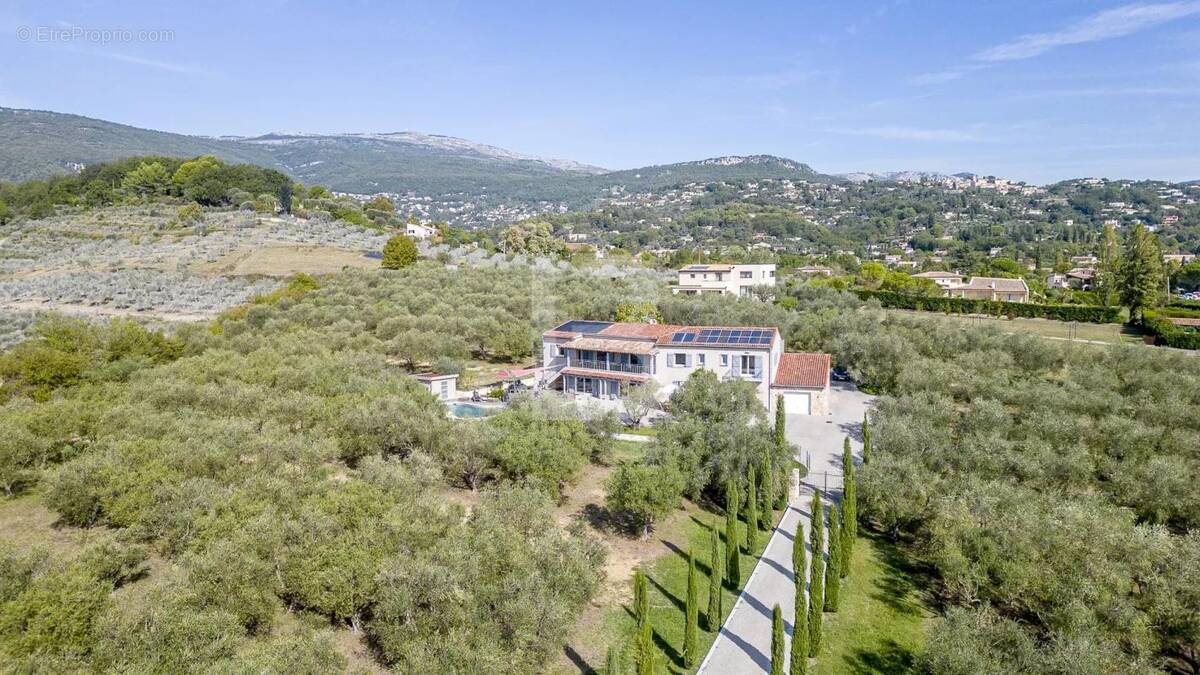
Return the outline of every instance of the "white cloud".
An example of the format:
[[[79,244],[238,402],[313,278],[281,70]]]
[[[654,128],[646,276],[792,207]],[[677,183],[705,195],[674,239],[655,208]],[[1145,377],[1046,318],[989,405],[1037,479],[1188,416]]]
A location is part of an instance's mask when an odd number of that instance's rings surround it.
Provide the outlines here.
[[[965,73],[960,70],[948,70],[944,71],[925,73],[914,76],[908,79],[908,83],[920,86],[942,84],[961,79]]]
[[[1193,0],[1186,2],[1176,2],[1126,5],[1097,13],[1060,30],[1048,32],[1028,34],[1010,42],[994,46],[976,53],[973,57],[976,61],[993,62],[1011,61],[1030,58],[1062,46],[1088,43],[1126,36],[1150,28],[1182,18],[1200,13],[1200,1]]]
[[[923,128],[899,126],[880,126],[872,127],[841,129],[834,130],[839,133],[862,136],[868,136],[891,140],[900,140],[946,142],[967,142],[980,140],[977,136],[965,131],[954,129]]]
[[[203,70],[192,66],[165,61],[144,58],[121,53],[104,50],[82,50],[81,53],[126,63],[182,74],[201,74]]]

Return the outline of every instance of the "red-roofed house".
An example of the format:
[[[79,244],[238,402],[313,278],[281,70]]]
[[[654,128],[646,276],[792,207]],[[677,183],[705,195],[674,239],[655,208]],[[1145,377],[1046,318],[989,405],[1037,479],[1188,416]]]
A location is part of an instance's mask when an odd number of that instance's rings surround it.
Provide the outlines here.
[[[772,327],[728,327],[619,323],[575,320],[567,322],[543,333],[542,385],[581,395],[615,399],[628,387],[652,380],[660,386],[660,396],[666,398],[698,369],[708,369],[725,379],[741,379],[755,383],[763,406],[773,413],[777,396],[783,396],[785,409],[790,414],[825,414],[828,410],[830,356],[826,354],[785,353],[779,330]]]

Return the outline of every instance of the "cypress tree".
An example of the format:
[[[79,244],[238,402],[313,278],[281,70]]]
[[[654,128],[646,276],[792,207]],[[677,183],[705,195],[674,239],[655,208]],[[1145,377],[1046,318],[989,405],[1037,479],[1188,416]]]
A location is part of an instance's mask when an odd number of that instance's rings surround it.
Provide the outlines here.
[[[825,595],[824,610],[830,612],[837,612],[839,604],[841,570],[842,570],[842,544],[840,533],[839,511],[837,505],[832,504],[829,513],[829,520],[828,547],[829,557],[825,580]]]
[[[710,575],[708,609],[706,616],[708,631],[716,631],[721,624],[723,595],[722,591],[723,575],[723,563],[720,538],[714,526],[710,531]]]
[[[774,470],[772,475],[775,481],[773,489],[775,509],[782,510],[786,508],[787,504],[788,487],[790,483],[791,467],[791,459],[786,438],[786,432],[783,397],[777,395],[776,404],[776,413],[774,431],[774,438],[776,449],[772,466]],[[778,465],[781,461],[783,465]]]
[[[748,470],[747,507],[746,545],[748,553],[752,554],[756,551],[757,536],[759,528],[758,507],[758,501],[756,489],[756,473],[755,469],[752,465]]]
[[[797,577],[797,583],[795,589],[795,605],[793,627],[793,635],[790,658],[790,675],[805,675],[808,669],[809,639],[808,612],[807,601],[804,589],[803,575]]]
[[[785,428],[785,416],[783,395],[776,396],[776,406],[774,428],[774,440],[777,447],[782,448],[786,445]]]
[[[807,671],[807,663],[809,648],[808,610],[806,594],[804,590],[807,571],[805,546],[801,537],[797,536],[793,541],[793,569],[795,581],[795,597],[793,627],[793,636],[791,648],[790,669],[791,675],[805,675]]]
[[[624,675],[624,669],[621,657],[621,652],[615,645],[608,648],[605,671],[607,675]]]
[[[842,552],[841,559],[841,572],[840,576],[844,578],[848,575],[857,533],[856,478],[856,472],[851,452],[847,449],[843,455],[843,478],[844,486],[843,491],[841,533]]]
[[[786,670],[785,657],[785,649],[784,626],[781,609],[779,604],[775,604],[773,610],[772,646],[771,651],[771,675],[785,675]]]
[[[773,524],[773,516],[775,500],[775,478],[770,454],[764,454],[761,463],[761,505],[759,511],[759,525],[765,531],[771,531]]]
[[[689,668],[695,666],[698,656],[698,620],[699,616],[698,599],[698,582],[694,554],[689,547],[688,558],[688,575],[686,599],[685,630],[683,654],[685,666]]]
[[[653,635],[651,623],[648,619],[639,629],[638,637],[637,662],[637,671],[638,675],[654,675],[655,669],[655,647],[653,643]]]
[[[636,620],[639,627],[648,621],[649,615],[648,587],[646,577],[640,569],[635,571],[634,582],[634,611]]]
[[[808,614],[809,634],[809,657],[816,657],[819,652],[821,640],[824,593],[824,567],[823,552],[824,548],[823,513],[819,492],[815,492],[813,497],[810,530],[810,541],[812,553],[809,577],[809,610]]]
[[[862,427],[863,441],[864,445],[862,453],[862,460],[864,465],[869,463],[872,450],[872,436],[867,413],[864,412]]]
[[[739,498],[736,483],[732,480],[727,483],[726,490],[726,554],[727,558],[726,571],[726,577],[730,587],[735,589],[740,586],[740,540],[738,536],[738,520]]]
[[[635,575],[634,589],[635,605],[635,615],[637,622],[638,630],[635,647],[635,652],[638,673],[653,673],[654,649],[651,624],[649,614],[649,604],[647,580],[642,570],[636,570]]]

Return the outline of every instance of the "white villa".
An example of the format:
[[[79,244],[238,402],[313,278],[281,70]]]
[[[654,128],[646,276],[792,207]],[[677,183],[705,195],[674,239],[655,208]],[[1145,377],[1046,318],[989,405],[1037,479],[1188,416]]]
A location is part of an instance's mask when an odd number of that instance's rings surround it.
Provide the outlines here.
[[[616,398],[627,388],[653,379],[660,386],[659,397],[666,398],[698,369],[707,368],[723,379],[737,378],[755,383],[762,404],[773,413],[777,396],[782,396],[787,414],[826,414],[829,404],[830,355],[818,353],[786,353],[779,332],[774,328],[688,326],[572,320],[543,333],[542,386],[603,398]]]
[[[674,294],[689,294],[716,293],[742,297],[750,295],[751,288],[758,286],[774,286],[776,282],[776,264],[698,264],[685,266],[678,271],[678,284],[671,289]]]
[[[927,279],[932,281],[940,287],[944,289],[950,288],[962,284],[963,279],[963,275],[951,272],[939,271],[931,271],[913,274],[912,277]]]
[[[423,240],[431,238],[437,235],[438,231],[435,227],[423,225],[416,223],[407,223],[405,227],[405,234],[414,239]]]
[[[1019,278],[972,277],[965,279],[961,274],[939,271],[931,271],[912,275],[913,277],[931,280],[939,286],[944,296],[995,301],[1018,302],[1028,302],[1030,293],[1028,286],[1024,280]]]

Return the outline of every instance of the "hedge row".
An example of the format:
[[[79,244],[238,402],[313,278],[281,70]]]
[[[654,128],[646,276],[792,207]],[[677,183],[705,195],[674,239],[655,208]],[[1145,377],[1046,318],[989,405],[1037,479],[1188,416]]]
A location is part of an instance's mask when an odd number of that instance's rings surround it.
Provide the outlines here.
[[[1173,298],[1165,307],[1189,310],[1200,310],[1200,300],[1191,300],[1180,298]]]
[[[1170,319],[1155,312],[1147,310],[1143,312],[1143,327],[1147,332],[1156,336],[1156,343],[1176,348],[1194,350],[1200,349],[1200,333],[1193,329],[1175,325]]]
[[[1030,318],[1039,318],[1092,323],[1112,323],[1120,321],[1120,308],[1089,305],[1068,305],[1024,303],[961,298],[913,296],[889,291],[862,289],[853,290],[863,300],[875,298],[885,307],[915,310]]]

